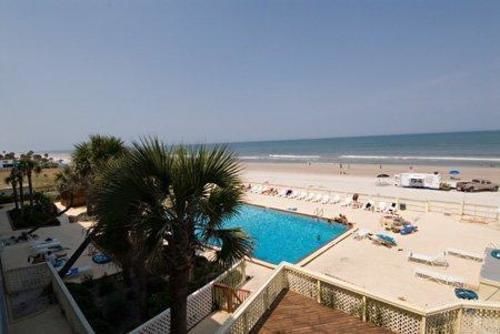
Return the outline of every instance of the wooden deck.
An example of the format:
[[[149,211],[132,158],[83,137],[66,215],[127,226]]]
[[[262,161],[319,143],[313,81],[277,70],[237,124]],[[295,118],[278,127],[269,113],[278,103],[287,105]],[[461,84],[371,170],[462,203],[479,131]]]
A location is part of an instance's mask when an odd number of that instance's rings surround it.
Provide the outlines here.
[[[265,334],[274,333],[341,333],[386,334],[391,332],[387,330],[362,321],[354,317],[342,312],[322,305],[313,300],[296,293],[288,291],[279,298],[275,304],[273,309],[256,327],[252,332]]]

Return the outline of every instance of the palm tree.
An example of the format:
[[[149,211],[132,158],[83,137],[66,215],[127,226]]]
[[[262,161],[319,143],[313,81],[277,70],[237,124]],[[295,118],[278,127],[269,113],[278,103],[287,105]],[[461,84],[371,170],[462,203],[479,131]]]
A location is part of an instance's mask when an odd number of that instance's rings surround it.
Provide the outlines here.
[[[153,272],[162,266],[168,271],[170,292],[173,303],[171,307],[171,333],[187,333],[186,309],[189,283],[194,264],[195,252],[211,241],[217,241],[220,247],[215,260],[220,264],[226,266],[252,253],[252,242],[240,228],[227,229],[223,227],[223,221],[236,214],[241,203],[242,191],[239,175],[241,169],[235,157],[224,148],[207,149],[202,147],[197,149],[190,149],[182,147],[169,148],[156,139],[146,139],[138,143],[134,143],[132,149],[119,160],[112,161],[101,168],[93,189],[97,222],[93,234],[96,238],[121,229],[129,241],[139,253],[138,257],[142,262],[148,272]]]
[[[88,141],[80,143],[75,145],[75,149],[72,154],[73,167],[74,171],[82,181],[82,185],[85,184],[89,185],[92,184],[96,170],[101,166],[108,162],[108,160],[117,158],[126,151],[126,147],[121,139],[113,136],[91,135]],[[87,198],[87,210],[90,215],[92,212],[92,203],[91,198]],[[87,192],[88,189],[83,189]]]
[[[17,177],[13,172],[13,170],[12,169],[10,175],[5,178],[5,183],[11,185],[12,189],[12,194],[14,201],[16,210],[19,209],[18,195],[17,192]]]
[[[38,174],[40,174],[42,169],[40,163],[32,158],[32,155],[28,153],[23,159],[20,163],[21,168],[23,173],[26,175],[28,181],[29,199],[30,205],[32,208],[33,204],[33,188],[32,179],[33,173]]]

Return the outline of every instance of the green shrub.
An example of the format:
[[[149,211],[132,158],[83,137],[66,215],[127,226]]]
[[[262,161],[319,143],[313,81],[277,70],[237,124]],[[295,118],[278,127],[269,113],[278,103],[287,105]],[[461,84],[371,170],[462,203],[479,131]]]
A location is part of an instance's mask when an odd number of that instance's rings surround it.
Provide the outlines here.
[[[12,195],[8,195],[4,193],[0,193],[0,204],[4,204],[13,202],[14,200],[13,196]]]
[[[113,279],[106,276],[105,276],[99,280],[98,289],[98,295],[101,297],[111,293],[115,291],[116,289]]]
[[[104,302],[103,309],[103,314],[105,319],[109,321],[117,321],[124,317],[127,309],[127,302],[123,295],[119,292],[115,292],[106,297]]]

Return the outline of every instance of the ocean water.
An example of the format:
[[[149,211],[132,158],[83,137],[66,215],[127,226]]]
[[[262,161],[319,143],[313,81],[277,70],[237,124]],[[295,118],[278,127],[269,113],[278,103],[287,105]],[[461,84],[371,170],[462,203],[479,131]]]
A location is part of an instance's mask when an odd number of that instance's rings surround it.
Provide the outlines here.
[[[229,228],[234,227],[241,227],[252,239],[254,243],[254,257],[275,264],[285,261],[292,263],[296,263],[332,240],[347,230],[346,226],[336,223],[329,223],[306,216],[248,205],[244,205],[240,210],[240,214],[225,222],[224,226]]]
[[[428,164],[453,166],[464,165],[487,166],[500,167],[500,130],[498,131],[464,132],[428,134],[379,136],[314,139],[229,143],[229,148],[236,152],[241,160],[246,161],[275,162],[334,162],[357,163],[396,164]],[[68,163],[71,151],[54,151],[47,153],[56,158]]]
[[[316,162],[375,163],[412,164],[476,165],[489,166],[500,166],[500,131],[482,131],[480,132],[464,132],[429,134],[380,136],[295,140],[256,142],[233,143],[228,146],[239,154],[240,159],[247,161],[302,162]]]

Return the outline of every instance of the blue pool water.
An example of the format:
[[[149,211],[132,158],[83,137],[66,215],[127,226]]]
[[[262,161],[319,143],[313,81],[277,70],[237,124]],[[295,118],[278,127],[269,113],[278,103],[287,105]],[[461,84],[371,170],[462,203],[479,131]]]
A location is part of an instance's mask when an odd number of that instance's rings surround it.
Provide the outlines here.
[[[301,215],[289,213],[247,205],[240,209],[240,214],[224,223],[224,227],[240,227],[254,240],[254,257],[267,262],[278,264],[283,261],[292,263],[296,263],[332,240],[347,230],[346,226],[335,223],[331,223]]]

